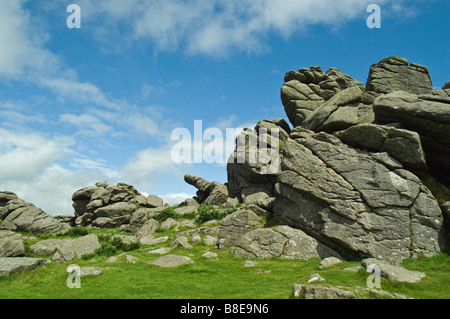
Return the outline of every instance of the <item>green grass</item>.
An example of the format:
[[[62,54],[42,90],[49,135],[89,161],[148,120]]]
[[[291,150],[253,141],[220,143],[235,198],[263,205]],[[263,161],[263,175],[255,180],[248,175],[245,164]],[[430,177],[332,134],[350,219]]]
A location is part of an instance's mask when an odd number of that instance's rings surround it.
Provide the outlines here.
[[[229,253],[229,249],[217,250],[202,243],[194,244],[192,250],[174,249],[169,253],[188,256],[196,263],[173,268],[163,268],[147,264],[160,256],[148,254],[147,250],[168,246],[168,243],[142,247],[125,253],[139,258],[136,264],[128,264],[122,257],[114,264],[105,264],[108,256],[94,255],[88,260],[79,259],[67,264],[50,263],[32,271],[26,271],[21,274],[0,278],[0,298],[5,299],[26,298],[55,299],[118,299],[231,299],[286,299],[291,297],[292,285],[296,283],[305,283],[313,273],[319,273],[327,282],[316,283],[322,285],[353,287],[358,286],[366,287],[366,281],[369,274],[364,271],[354,272],[343,271],[344,267],[357,266],[359,262],[345,262],[325,270],[318,270],[319,259],[305,260],[287,260],[275,258],[268,260],[256,260],[260,265],[250,268],[243,267],[246,259],[236,257]],[[442,253],[434,257],[406,260],[403,265],[408,269],[426,272],[427,276],[422,282],[415,284],[396,283],[381,279],[381,289],[393,293],[398,293],[417,298],[450,298],[450,257],[446,254]],[[81,278],[81,289],[69,289],[65,283],[68,277],[66,270],[69,264],[76,264],[82,267],[104,267],[103,275],[86,277]],[[201,256],[207,250],[218,252],[218,258],[208,259]],[[166,230],[156,235],[173,238],[177,232],[171,230]],[[360,298],[370,298],[369,292],[357,292]],[[104,234],[112,231],[106,230],[94,230],[98,234]]]
[[[327,281],[311,283],[320,285],[349,287],[361,298],[374,298],[368,291],[356,290],[356,286],[366,287],[366,281],[369,275],[365,270],[354,272],[345,271],[344,268],[359,265],[358,261],[345,261],[335,266],[322,270],[318,269],[319,259],[305,260],[288,260],[277,258],[266,260],[256,260],[260,265],[250,268],[244,267],[245,258],[239,258],[231,254],[228,249],[216,250],[211,246],[206,246],[203,242],[195,244],[190,242],[194,249],[172,249],[171,254],[188,256],[196,263],[173,268],[161,268],[148,263],[160,256],[148,254],[148,250],[164,247],[178,234],[174,229],[167,230],[159,228],[155,236],[167,236],[171,239],[167,242],[151,246],[125,246],[122,241],[112,239],[112,235],[123,234],[120,229],[95,229],[73,228],[61,236],[40,235],[24,240],[27,256],[34,257],[29,247],[38,241],[50,238],[75,238],[89,233],[98,235],[103,248],[90,256],[64,264],[51,263],[34,270],[15,275],[0,278],[0,299],[126,299],[283,299],[292,298],[292,285],[296,283],[305,284],[313,273],[318,273]],[[442,253],[434,257],[404,260],[404,268],[425,272],[428,276],[417,284],[396,283],[381,278],[381,289],[391,293],[398,293],[415,298],[450,299],[450,258],[448,254]],[[81,278],[81,289],[69,289],[66,284],[68,276],[66,271],[69,264],[76,264],[82,267],[99,267],[104,269],[103,274],[95,276]],[[196,217],[198,227],[204,221],[222,218],[234,210],[229,209],[201,206]],[[126,263],[123,257],[111,265],[104,262],[112,255],[117,255],[124,252],[138,258],[135,264]],[[173,210],[168,209],[155,217],[162,219],[170,217],[180,219]],[[207,259],[201,256],[208,250],[218,253],[218,258]],[[269,227],[276,225],[276,221],[264,218],[263,227]],[[21,233],[26,237],[33,234]],[[184,226],[179,231],[187,230]]]

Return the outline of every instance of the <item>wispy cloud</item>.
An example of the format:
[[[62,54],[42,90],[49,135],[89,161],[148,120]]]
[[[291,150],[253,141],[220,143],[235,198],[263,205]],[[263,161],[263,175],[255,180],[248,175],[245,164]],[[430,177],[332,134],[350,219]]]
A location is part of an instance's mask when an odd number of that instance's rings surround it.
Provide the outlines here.
[[[100,119],[92,115],[88,114],[83,114],[79,115],[71,114],[66,113],[59,116],[60,122],[66,123],[70,123],[78,128],[78,134],[80,134],[88,136],[92,135],[99,136],[104,136],[109,133],[113,131],[113,127],[103,123]]]
[[[334,30],[349,20],[357,18],[364,20],[367,6],[373,0],[300,0],[284,1],[262,0],[232,0],[228,1],[210,0],[154,0],[150,1],[138,0],[123,2],[118,5],[118,0],[106,0],[93,2],[86,0],[80,0],[80,5],[86,9],[88,18],[93,24],[95,19],[103,22],[97,27],[105,29],[121,22],[124,31],[130,33],[128,37],[121,37],[138,41],[150,41],[154,46],[156,52],[167,51],[172,52],[180,50],[189,55],[205,55],[217,57],[222,57],[237,51],[254,53],[264,51],[267,47],[266,38],[269,33],[275,33],[282,37],[287,38],[298,32],[307,30],[309,26],[321,24],[330,25]],[[378,0],[379,4],[391,4],[397,2],[390,0]],[[402,8],[406,6],[402,2]]]

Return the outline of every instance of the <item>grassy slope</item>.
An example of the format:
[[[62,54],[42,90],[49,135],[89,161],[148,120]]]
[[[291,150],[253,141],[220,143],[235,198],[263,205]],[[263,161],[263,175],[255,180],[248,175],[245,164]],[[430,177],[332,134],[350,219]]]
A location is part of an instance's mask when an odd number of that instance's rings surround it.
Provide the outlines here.
[[[68,264],[51,263],[33,271],[28,271],[8,277],[0,278],[0,298],[55,298],[59,299],[70,298],[82,299],[86,298],[153,299],[215,299],[219,298],[232,299],[272,299],[283,299],[291,297],[291,288],[294,283],[305,283],[313,273],[318,273],[328,281],[320,284],[351,287],[358,286],[366,287],[366,280],[369,274],[362,271],[355,273],[341,270],[346,267],[359,265],[359,262],[346,262],[326,270],[319,270],[317,266],[320,260],[284,260],[280,259],[258,260],[259,266],[252,268],[244,268],[244,259],[231,255],[228,249],[216,251],[212,247],[202,244],[193,244],[194,248],[190,250],[174,249],[169,253],[189,256],[194,260],[194,264],[166,269],[147,264],[160,256],[148,254],[147,250],[169,245],[165,243],[150,247],[146,246],[127,253],[139,258],[136,264],[130,264],[121,259],[113,264],[105,264],[106,256],[96,256],[90,260],[77,260],[72,263],[82,266],[92,266],[106,268],[101,276],[85,277],[81,279],[81,289],[69,289],[66,285]],[[414,284],[395,283],[382,279],[380,288],[392,293],[396,292],[417,298],[450,298],[450,257],[446,254],[441,254],[432,258],[423,258],[405,261],[404,265],[407,269],[423,271],[429,276],[420,283]],[[218,252],[218,258],[208,259],[201,256],[207,250]],[[156,234],[160,236],[176,236],[173,230]],[[95,233],[104,233],[106,229]],[[368,294],[359,294],[364,298]]]

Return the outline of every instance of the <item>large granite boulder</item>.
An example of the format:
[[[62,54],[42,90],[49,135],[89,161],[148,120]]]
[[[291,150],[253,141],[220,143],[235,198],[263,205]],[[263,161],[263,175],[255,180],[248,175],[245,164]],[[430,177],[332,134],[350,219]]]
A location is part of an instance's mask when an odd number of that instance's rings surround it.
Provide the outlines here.
[[[401,91],[397,91],[388,94],[379,96],[375,101],[373,107],[377,123],[400,123],[403,128],[416,132],[420,135],[421,141],[430,170],[440,177],[450,177],[450,150],[450,99],[430,100],[428,96],[421,95],[421,96]]]
[[[30,270],[46,264],[50,263],[51,261],[47,259],[38,258],[22,257],[10,257],[6,258],[0,258],[0,277],[7,276],[13,274],[17,274],[26,270]]]
[[[282,150],[289,134],[291,130],[286,121],[278,119],[272,120],[265,120],[258,122],[254,129],[245,129],[237,138],[236,148],[228,160],[227,169],[228,188],[230,197],[238,198],[244,202],[244,198],[250,195],[258,193],[264,193],[268,197],[273,197],[273,187],[278,173]],[[261,147],[261,141],[265,141],[266,147]]]
[[[403,258],[423,254],[430,256],[440,252],[443,245],[443,222],[442,213],[437,202],[428,190],[415,175],[402,168],[401,164],[388,156],[381,156],[377,153],[370,153],[349,147],[337,138],[326,133],[317,133],[299,128],[294,128],[285,146],[281,169],[275,188],[274,214],[281,220],[301,230],[342,254],[354,257]]]
[[[343,131],[336,132],[335,135],[345,143],[349,145],[375,152],[385,152],[408,168],[423,170],[427,170],[427,165],[420,137],[416,132],[403,129],[399,129],[391,126],[387,126],[372,124],[362,124],[353,126]]]
[[[301,259],[326,258],[331,256],[340,258],[339,254],[319,242],[299,229],[295,229],[288,226],[278,226],[273,229],[269,228],[256,229],[243,235],[236,243],[235,247],[230,251],[235,255],[239,257],[267,259],[277,257],[288,259]]]
[[[82,258],[84,255],[93,254],[95,250],[101,247],[97,235],[93,234],[73,239],[72,238],[43,240],[36,243],[29,248],[35,254],[39,256],[48,256],[53,254],[52,259],[54,262],[61,263],[72,261],[72,260]]]
[[[298,71],[300,72],[292,71],[288,72],[285,77],[285,83],[281,89],[281,99],[290,122],[294,127],[302,125],[303,121],[308,117],[320,106],[333,97],[339,92],[348,88],[356,86],[363,87],[362,83],[354,79],[348,75],[335,68],[331,68],[324,74],[319,66],[313,66],[309,69],[303,68]]]
[[[20,257],[25,256],[25,249],[23,241],[22,235],[11,231],[0,230],[0,257]]]
[[[262,120],[254,130],[248,129],[241,134],[250,142],[240,149],[238,144],[227,166],[229,194],[245,202],[265,198],[267,202],[261,206],[287,225],[298,228],[328,247],[352,258],[373,257],[388,259],[399,259],[423,254],[430,256],[442,251],[444,232],[442,212],[434,196],[422,183],[418,176],[425,178],[430,174],[443,184],[450,182],[450,106],[450,81],[441,89],[433,90],[428,68],[399,57],[389,57],[372,66],[366,86],[336,69],[330,69],[325,73],[317,66],[287,73],[281,92],[281,99],[294,130],[284,128],[279,138],[278,168],[268,175],[260,161],[250,161],[251,155],[260,152],[260,145],[250,141],[259,141],[261,136],[258,128],[276,128],[271,121]],[[249,245],[261,248],[255,243],[264,234],[276,237],[273,230],[257,230],[243,235]]]
[[[323,131],[328,132],[332,132],[345,129],[353,125],[372,122],[374,118],[371,106],[361,103],[364,93],[364,89],[360,86],[353,86],[341,91],[318,107],[302,122],[301,126],[308,129],[318,132]]]
[[[91,234],[79,238],[66,240],[61,241],[60,245],[57,245],[56,250],[52,258],[53,261],[60,263],[68,262],[77,259],[81,258],[85,255],[94,254],[95,250],[101,247],[96,234]]]
[[[220,221],[219,233],[218,234],[217,248],[221,249],[233,245],[245,234],[256,228],[262,221],[261,217],[256,214],[252,211],[248,209],[241,209],[227,216]]]
[[[433,89],[430,74],[426,66],[413,63],[410,64],[407,59],[396,56],[392,56],[384,59],[378,63],[371,66],[368,79],[366,85],[367,90],[382,94],[387,94],[399,90],[414,94],[429,94]]]

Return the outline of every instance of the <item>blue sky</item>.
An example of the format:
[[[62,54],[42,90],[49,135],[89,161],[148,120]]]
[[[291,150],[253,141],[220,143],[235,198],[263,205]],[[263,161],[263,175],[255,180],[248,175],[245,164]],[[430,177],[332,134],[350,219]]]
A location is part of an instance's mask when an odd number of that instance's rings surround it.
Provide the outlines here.
[[[105,180],[115,184],[120,181],[130,183],[144,193],[160,195],[172,203],[195,193],[195,189],[183,181],[184,174],[198,175],[212,181],[226,182],[226,167],[222,164],[174,164],[171,160],[171,132],[179,126],[194,131],[194,120],[203,120],[203,127],[233,128],[251,126],[263,119],[286,118],[279,95],[285,72],[318,64],[325,71],[330,67],[336,67],[365,84],[371,65],[388,56],[399,55],[413,62],[428,66],[435,87],[440,89],[449,79],[449,2],[442,0],[415,1],[313,0],[270,1],[166,0],[101,0],[97,1],[83,0],[1,0],[0,5],[0,189],[13,191],[26,200],[34,203],[50,214],[72,214],[71,195],[77,189]],[[381,5],[382,29],[368,29],[366,7],[372,3]],[[67,29],[67,5],[77,3],[81,9],[81,29]]]

